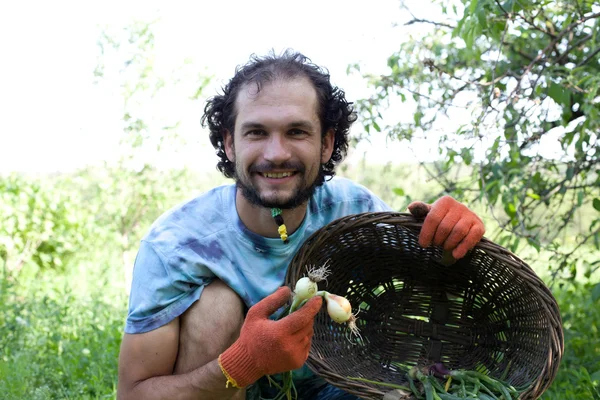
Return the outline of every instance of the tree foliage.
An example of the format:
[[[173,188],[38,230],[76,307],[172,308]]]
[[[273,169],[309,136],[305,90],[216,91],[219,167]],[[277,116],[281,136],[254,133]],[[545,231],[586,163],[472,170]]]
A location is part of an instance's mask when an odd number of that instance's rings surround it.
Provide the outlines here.
[[[84,241],[86,227],[91,220],[79,207],[80,194],[65,190],[65,181],[55,187],[47,180],[33,180],[17,175],[10,175],[0,180],[0,220],[4,222],[0,226],[0,266],[8,275],[16,275],[28,262],[32,261],[41,268],[62,269],[66,262]]]
[[[122,101],[121,127],[114,157],[96,166],[90,165],[74,172],[37,177],[14,174],[0,177],[0,252],[0,272],[15,279],[27,264],[37,271],[52,269],[60,272],[85,258],[91,259],[95,254],[106,258],[106,249],[113,249],[125,269],[131,269],[137,245],[151,224],[159,215],[198,190],[194,185],[198,183],[186,168],[163,168],[155,162],[182,147],[186,141],[180,136],[178,114],[160,110],[160,104],[173,99],[173,91],[180,90],[189,100],[196,101],[211,78],[200,74],[196,71],[191,78],[186,70],[192,65],[184,65],[174,71],[165,71],[157,66],[153,23],[136,22],[129,25],[105,27],[98,39],[99,58],[94,74],[97,85],[105,85],[110,92],[117,93]]]
[[[163,110],[165,104],[172,102],[176,92],[187,95],[187,100],[197,100],[211,78],[197,73],[191,79],[186,76],[189,63],[185,63],[174,70],[165,72],[156,55],[154,22],[137,21],[118,29],[106,27],[98,40],[99,56],[95,74],[99,84],[118,85],[115,89],[121,94],[123,101],[123,130],[120,137],[119,155],[114,163],[105,165],[104,170],[86,171],[90,186],[87,191],[95,200],[99,222],[115,235],[123,253],[123,262],[128,268],[133,261],[133,254],[138,242],[151,222],[173,205],[174,201],[188,196],[189,171],[184,168],[161,168],[160,161],[179,149],[186,143],[180,132],[178,114],[171,109]]]
[[[374,95],[358,103],[365,129],[383,130],[394,139],[410,141],[425,135],[438,149],[441,161],[425,167],[444,190],[464,200],[480,199],[501,228],[497,240],[514,251],[524,244],[553,252],[553,273],[574,277],[582,266],[588,276],[600,267],[599,257],[581,257],[583,246],[592,245],[599,250],[600,214],[600,8],[594,0],[555,1],[545,0],[465,0],[453,4],[441,1],[435,5],[441,10],[439,20],[421,18],[403,5],[413,15],[407,25],[430,28],[425,33],[403,38],[396,51],[388,57],[388,73],[378,76],[366,76],[374,90]],[[395,98],[414,107],[412,118],[384,125],[382,114]],[[454,174],[459,166],[469,173]]]

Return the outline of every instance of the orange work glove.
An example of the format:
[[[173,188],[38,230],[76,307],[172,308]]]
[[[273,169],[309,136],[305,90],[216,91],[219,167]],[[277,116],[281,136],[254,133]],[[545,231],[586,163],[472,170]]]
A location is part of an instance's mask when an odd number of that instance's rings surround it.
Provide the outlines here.
[[[277,291],[262,300],[249,309],[239,337],[236,342],[219,356],[218,361],[222,371],[227,379],[227,386],[231,383],[234,387],[242,388],[253,383],[265,375],[270,375],[293,370],[301,367],[308,358],[313,332],[314,318],[321,308],[322,300],[321,296],[315,296],[299,309],[276,322],[268,317],[285,304],[290,299],[291,293],[289,287],[280,287]]]
[[[463,204],[448,196],[443,196],[431,205],[418,201],[412,202],[407,208],[416,218],[425,218],[419,237],[419,244],[424,247],[432,245],[441,246],[445,250],[451,252],[454,259],[460,259],[479,242],[485,232],[484,224],[480,218]]]

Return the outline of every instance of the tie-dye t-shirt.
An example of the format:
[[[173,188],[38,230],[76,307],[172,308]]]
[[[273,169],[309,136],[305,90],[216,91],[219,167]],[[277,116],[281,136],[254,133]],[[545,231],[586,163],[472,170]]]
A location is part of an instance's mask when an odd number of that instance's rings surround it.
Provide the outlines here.
[[[317,188],[308,205],[306,216],[297,230],[289,236],[289,243],[285,244],[279,238],[266,238],[249,231],[241,221],[235,207],[236,185],[220,186],[167,212],[154,223],[149,232],[142,240],[135,262],[128,314],[125,329],[125,333],[141,333],[150,331],[168,323],[182,314],[200,297],[204,287],[216,277],[222,280],[238,293],[249,308],[276,290],[284,281],[288,265],[303,242],[318,229],[338,218],[356,213],[391,210],[385,203],[364,187],[343,178],[336,177]]]

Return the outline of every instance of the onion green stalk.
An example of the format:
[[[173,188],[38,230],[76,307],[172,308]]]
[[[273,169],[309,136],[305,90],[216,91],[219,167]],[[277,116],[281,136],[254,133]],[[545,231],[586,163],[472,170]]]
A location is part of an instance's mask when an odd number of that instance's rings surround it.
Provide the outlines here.
[[[459,400],[468,399],[491,400],[511,400],[518,399],[523,390],[519,390],[501,379],[497,379],[476,371],[462,370],[449,370],[441,363],[435,363],[430,365],[411,367],[406,374],[410,390],[416,399],[423,400]],[[359,380],[380,386],[393,387],[401,385],[358,378],[347,377],[352,380]]]
[[[329,260],[319,267],[310,266],[307,269],[307,276],[302,277],[296,282],[291,306],[289,308],[288,315],[300,308],[311,298],[315,296],[322,296],[327,305],[327,311],[332,320],[338,323],[345,323],[353,335],[360,337],[359,329],[356,324],[356,317],[357,313],[352,313],[351,305],[346,298],[324,291],[318,291],[318,283],[326,279],[329,274]],[[293,381],[292,371],[281,373],[282,382],[281,386],[269,376],[269,383],[280,391],[274,400],[279,400],[283,399],[292,400],[298,397]]]

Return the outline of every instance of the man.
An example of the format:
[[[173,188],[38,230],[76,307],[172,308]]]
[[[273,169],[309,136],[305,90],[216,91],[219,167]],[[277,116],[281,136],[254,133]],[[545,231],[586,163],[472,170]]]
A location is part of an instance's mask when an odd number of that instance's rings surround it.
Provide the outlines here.
[[[345,179],[333,178],[335,167],[344,157],[348,146],[348,130],[356,117],[343,92],[331,85],[328,75],[300,54],[287,52],[281,56],[256,57],[237,71],[221,94],[208,101],[203,119],[210,129],[210,138],[220,160],[217,166],[226,176],[235,179],[235,185],[218,187],[160,217],[142,241],[135,263],[129,310],[120,354],[118,399],[238,399],[256,396],[266,376],[301,368],[307,359],[313,331],[313,319],[321,306],[321,298],[314,298],[299,310],[277,321],[268,318],[290,299],[290,291],[282,286],[289,262],[307,237],[326,224],[340,217],[361,212],[390,210],[388,206],[366,189]],[[482,237],[484,230],[480,219],[463,205],[448,196],[431,205],[415,204],[418,211],[427,213],[419,240],[422,246],[442,245],[457,258],[464,256]],[[303,399],[356,399],[315,377],[299,377],[296,386]]]

